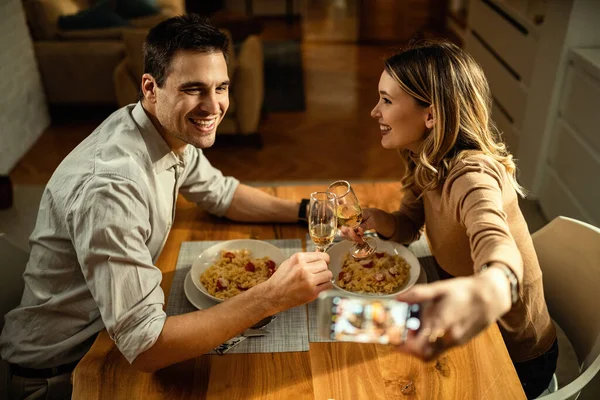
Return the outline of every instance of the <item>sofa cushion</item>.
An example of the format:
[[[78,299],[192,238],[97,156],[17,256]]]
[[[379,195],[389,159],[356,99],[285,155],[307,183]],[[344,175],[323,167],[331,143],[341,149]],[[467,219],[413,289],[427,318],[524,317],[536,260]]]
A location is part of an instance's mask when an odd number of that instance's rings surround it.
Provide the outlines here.
[[[157,4],[157,0],[117,0],[116,7],[116,11],[122,18],[127,19],[143,17],[156,14],[160,12],[160,9]]]
[[[111,28],[94,29],[78,30],[58,30],[56,37],[61,40],[120,40],[123,35],[123,27],[113,27]]]
[[[229,45],[227,54],[228,62],[228,74],[229,78],[233,83],[235,71],[237,67],[237,60],[233,41],[232,40],[231,33],[227,30],[221,28],[220,31],[228,37]]]
[[[23,0],[23,5],[32,36],[34,40],[49,40],[58,38],[75,39],[79,35],[61,32],[58,27],[58,20],[60,16],[72,15],[89,8],[93,4],[95,0]],[[185,0],[154,0],[157,9],[161,10],[161,14],[157,15],[133,18],[129,21],[132,26],[149,28],[155,25],[159,22],[169,17],[185,13]],[[102,38],[115,38],[114,31],[107,36],[102,36]]]
[[[90,4],[88,0],[24,0],[23,5],[32,36],[34,40],[47,40],[55,38],[58,30],[58,20],[60,16],[74,14],[84,9],[88,8]]]
[[[72,15],[64,15],[59,17],[58,21],[58,25],[61,29],[66,30],[96,29],[103,28],[123,26],[128,25],[127,21],[120,16],[113,8],[108,0],[100,0],[92,6],[90,8],[82,10]]]
[[[129,19],[129,23],[131,27],[136,28],[142,28],[149,29],[153,27],[159,23],[175,15],[170,15],[170,13],[163,10],[160,13],[153,15],[141,17]]]
[[[148,33],[148,29],[138,29],[128,28],[123,31],[123,39],[125,46],[129,69],[132,75],[139,81],[144,73],[143,54],[143,44]]]
[[[114,40],[108,41],[97,40],[93,42],[85,41],[56,41],[34,41],[34,48],[46,94],[48,102],[52,104],[116,104],[116,100],[113,77],[113,73],[118,64],[123,60],[125,53],[123,42]]]
[[[239,129],[239,133],[246,134],[251,134],[257,132],[260,116],[260,112],[264,98],[264,61],[262,41],[257,35],[250,35],[242,44],[240,48],[235,76],[232,86],[232,95],[235,99],[236,103],[236,117]]]
[[[114,70],[113,77],[115,92],[119,107],[122,107],[128,104],[135,103],[139,100],[140,83],[141,79],[138,77],[134,77],[131,72],[129,66],[129,61],[126,57]]]

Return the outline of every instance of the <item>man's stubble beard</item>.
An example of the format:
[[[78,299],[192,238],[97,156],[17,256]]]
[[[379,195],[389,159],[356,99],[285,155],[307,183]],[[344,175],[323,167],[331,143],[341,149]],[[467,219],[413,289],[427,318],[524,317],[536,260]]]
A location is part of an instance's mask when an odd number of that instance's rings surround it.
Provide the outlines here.
[[[191,135],[187,132],[184,134],[178,133],[174,135],[178,139],[196,148],[203,149],[208,148],[213,146],[216,140],[216,126],[214,131],[211,135],[207,136],[197,136],[193,134]]]

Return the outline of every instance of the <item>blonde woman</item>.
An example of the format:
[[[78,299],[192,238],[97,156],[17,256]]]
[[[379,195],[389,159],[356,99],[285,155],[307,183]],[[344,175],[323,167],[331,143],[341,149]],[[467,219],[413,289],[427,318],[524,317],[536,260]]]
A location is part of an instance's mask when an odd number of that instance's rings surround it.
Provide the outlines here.
[[[366,227],[376,230],[381,236],[404,244],[418,239],[424,226],[432,251],[447,280],[418,286],[398,296],[398,300],[414,303],[431,303],[423,314],[421,330],[398,348],[427,360],[432,359],[448,348],[468,341],[497,320],[506,344],[528,398],[536,397],[548,386],[555,369],[558,352],[556,333],[545,304],[541,272],[526,222],[519,208],[518,197],[524,193],[515,178],[515,164],[490,118],[491,94],[482,70],[471,57],[453,44],[442,42],[423,42],[387,59],[379,83],[379,101],[370,114],[379,124],[382,146],[387,149],[398,149],[406,167],[403,183],[403,196],[399,212],[390,213],[377,209],[366,209],[363,216]],[[352,231],[345,233],[359,240]]]

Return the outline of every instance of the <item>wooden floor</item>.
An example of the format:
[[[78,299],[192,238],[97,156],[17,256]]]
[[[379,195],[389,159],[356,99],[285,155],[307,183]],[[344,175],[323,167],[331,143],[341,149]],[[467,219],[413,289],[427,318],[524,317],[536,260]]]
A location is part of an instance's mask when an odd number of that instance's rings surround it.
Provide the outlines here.
[[[305,73],[305,89],[307,109],[303,112],[267,114],[259,129],[264,145],[262,149],[248,148],[217,148],[205,150],[210,161],[227,175],[234,175],[244,182],[327,181],[342,178],[350,180],[397,179],[401,176],[401,164],[395,151],[384,150],[380,145],[380,136],[376,122],[369,115],[377,100],[377,83],[383,68],[383,56],[390,53],[390,49],[385,47],[361,46],[351,43],[353,16],[338,9],[329,8],[309,17],[298,26],[275,21],[266,23],[262,39],[269,40],[303,36],[302,51]],[[92,115],[75,114],[55,121],[10,173],[13,184],[45,184],[62,159],[106,117],[111,110],[100,110]],[[348,37],[336,35],[334,44],[323,39],[331,31],[348,32]]]

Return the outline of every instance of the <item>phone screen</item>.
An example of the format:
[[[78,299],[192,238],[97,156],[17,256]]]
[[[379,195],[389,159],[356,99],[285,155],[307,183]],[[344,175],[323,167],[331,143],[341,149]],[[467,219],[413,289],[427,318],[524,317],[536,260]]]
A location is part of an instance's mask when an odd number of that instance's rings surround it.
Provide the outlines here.
[[[418,304],[409,304],[393,300],[381,299],[371,299],[358,297],[331,296],[330,338],[339,341],[345,341],[386,344],[393,343],[399,344],[405,341],[409,330],[418,330],[420,325]]]

